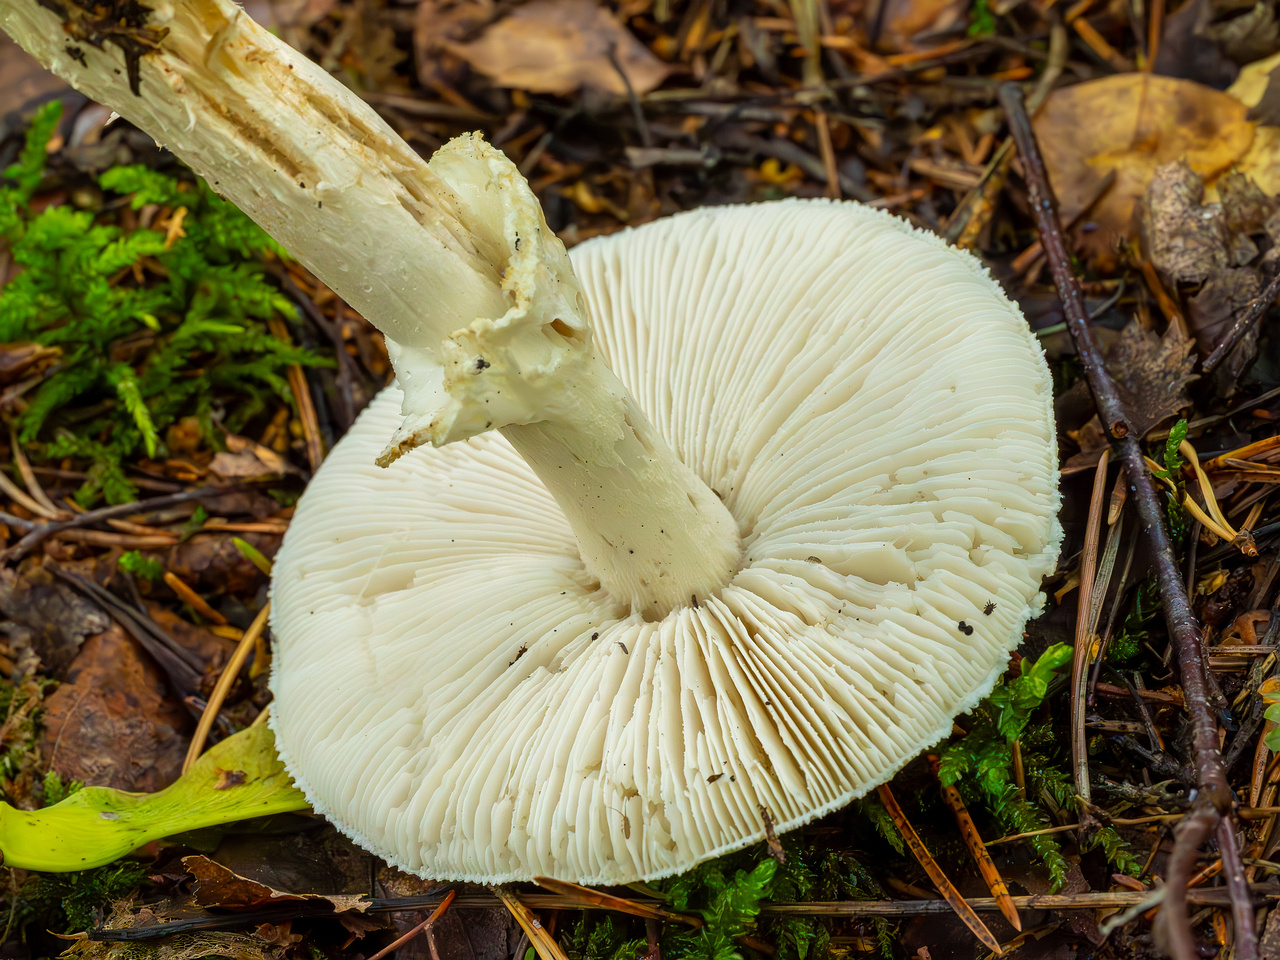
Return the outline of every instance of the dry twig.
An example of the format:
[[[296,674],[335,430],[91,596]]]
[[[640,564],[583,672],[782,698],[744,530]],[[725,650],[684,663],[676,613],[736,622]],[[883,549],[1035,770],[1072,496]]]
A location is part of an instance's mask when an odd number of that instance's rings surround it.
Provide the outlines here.
[[[1210,707],[1206,665],[1202,654],[1200,634],[1173,551],[1162,507],[1145,464],[1139,437],[1130,436],[1127,415],[1089,321],[1078,279],[1074,274],[1057,215],[1055,199],[1019,87],[1007,83],[1000,88],[1000,98],[1018,148],[1032,208],[1069,330],[1085,370],[1099,414],[1127,471],[1133,497],[1143,527],[1149,539],[1165,617],[1176,654],[1193,735],[1193,759],[1199,790],[1193,810],[1179,826],[1167,876],[1169,892],[1162,916],[1168,918],[1169,944],[1175,960],[1194,960],[1199,955],[1187,916],[1186,881],[1198,850],[1216,830],[1219,819],[1230,814],[1234,800],[1219,753],[1217,729]],[[1246,902],[1233,909],[1237,922],[1235,953],[1236,960],[1256,960],[1257,944],[1252,911]],[[1234,901],[1245,898],[1241,883],[1232,880],[1244,875],[1237,850],[1223,850],[1224,858],[1236,854],[1225,870]]]

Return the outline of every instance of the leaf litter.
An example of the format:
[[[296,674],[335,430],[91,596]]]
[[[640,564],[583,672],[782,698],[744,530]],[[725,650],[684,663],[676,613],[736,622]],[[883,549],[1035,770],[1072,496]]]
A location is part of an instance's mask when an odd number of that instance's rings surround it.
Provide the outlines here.
[[[1132,421],[1165,479],[1178,563],[1194,590],[1231,778],[1244,809],[1236,829],[1259,897],[1273,897],[1275,780],[1263,693],[1275,689],[1280,520],[1271,496],[1280,473],[1280,341],[1265,310],[1210,377],[1201,365],[1225,342],[1276,269],[1280,120],[1273,80],[1279,45],[1272,4],[1209,3],[1114,5],[906,0],[723,4],[694,0],[504,4],[450,0],[283,0],[253,7],[302,50],[352,84],[423,154],[465,129],[480,128],[521,165],[566,244],[701,204],[826,195],[864,199],[974,248],[1018,300],[1046,346],[1058,383],[1067,549],[1046,589],[1052,599],[1001,686],[939,749],[941,779],[957,789],[1024,921],[1021,936],[990,911],[980,915],[1004,948],[1029,956],[1150,955],[1151,921],[1140,910],[1102,941],[1098,923],[1107,911],[1140,902],[1169,868],[1168,826],[1191,802],[1184,699],[1156,603],[1151,562],[1115,466],[1099,480],[1109,516],[1095,535],[1084,520],[1105,438],[1037,250],[1021,160],[1009,150],[996,85],[1014,80],[1045,101],[1034,121],[1100,340]],[[35,873],[8,856],[9,955],[39,957],[67,948],[45,931],[77,934],[69,952],[99,958],[369,956],[396,934],[379,921],[346,926],[299,904],[385,904],[400,934],[419,926],[438,887],[372,864],[305,809],[260,742],[240,760],[215,759],[264,732],[266,645],[251,655],[215,720],[205,764],[178,780],[176,766],[221,669],[267,598],[264,572],[313,466],[391,373],[378,335],[329,291],[131,129],[64,92],[65,117],[21,100],[0,141],[4,180],[0,369],[5,547],[52,523],[69,523],[0,567],[2,767],[5,797],[38,836],[41,816],[79,816],[110,863],[83,873]],[[867,799],[781,839],[786,861],[752,849],[653,887],[614,894],[702,916],[705,932],[592,910],[563,894],[516,893],[567,957],[906,956],[927,960],[975,955],[966,927],[921,905],[940,897],[881,803]],[[958,831],[938,780],[922,758],[896,777],[892,792],[934,864],[974,903],[992,893]],[[460,899],[401,956],[526,958],[530,942],[487,892],[458,884]],[[169,838],[124,830],[149,809],[109,790],[141,788],[170,798],[166,818],[265,790],[282,812],[258,821],[206,824]],[[1234,949],[1236,932],[1212,850],[1202,851],[1195,933],[1208,950]],[[1063,745],[1077,716],[1085,723],[1092,800],[1075,798]],[[1086,642],[1091,673],[1083,699],[1070,696],[1048,650]],[[1075,637],[1083,545],[1101,539],[1093,582],[1096,634]],[[1256,541],[1256,558],[1200,528],[1186,499]],[[194,921],[206,926],[157,940],[93,941],[84,930],[158,931]],[[93,356],[75,351],[86,305],[110,320]],[[218,492],[151,509],[147,501],[207,485]],[[190,680],[179,684],[156,656],[187,662]],[[64,568],[89,583],[95,600],[51,571]],[[275,912],[233,929],[215,929],[258,908]],[[76,266],[64,283],[47,272],[59,257]],[[31,304],[56,294],[58,310],[36,313]],[[125,512],[79,522],[115,501]],[[249,292],[233,303],[227,281]]]

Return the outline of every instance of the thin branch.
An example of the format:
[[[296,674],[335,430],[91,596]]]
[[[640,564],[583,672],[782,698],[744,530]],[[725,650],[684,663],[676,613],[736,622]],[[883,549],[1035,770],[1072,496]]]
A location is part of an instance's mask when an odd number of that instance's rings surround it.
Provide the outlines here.
[[[1258,946],[1253,909],[1250,899],[1248,882],[1244,871],[1233,822],[1229,818],[1220,818],[1217,829],[1217,840],[1229,892],[1236,937],[1235,942],[1235,956],[1258,956]]]
[[[1161,503],[1145,465],[1139,437],[1130,436],[1127,414],[1090,324],[1079,282],[1074,274],[1057,215],[1056,202],[1019,87],[1005,83],[998,93],[1020,154],[1031,205],[1068,326],[1084,368],[1101,418],[1126,469],[1138,516],[1150,542],[1165,617],[1176,654],[1193,736],[1193,759],[1199,791],[1188,825],[1178,831],[1174,859],[1188,859],[1215,831],[1219,817],[1231,813],[1233,798],[1218,751],[1217,727],[1210,709],[1206,667],[1199,632],[1173,551]],[[1185,907],[1186,887],[1174,883],[1171,868],[1169,901],[1162,913],[1177,932],[1171,940],[1175,960],[1195,960],[1196,954]],[[1236,913],[1245,919],[1237,934],[1236,960],[1256,960],[1256,946],[1252,911],[1243,906]],[[1237,850],[1234,863],[1227,865],[1228,875],[1241,867]]]
[[[369,960],[381,960],[422,933],[426,932],[445,911],[455,897],[455,891],[450,890],[441,902],[429,916],[421,923],[373,955]]]
[[[194,931],[237,929],[265,922],[334,915],[333,904],[327,901],[296,901],[275,904],[237,914],[198,917],[125,928],[89,930],[88,940],[102,942],[145,942]],[[841,901],[762,904],[761,915],[774,916],[888,917],[892,918],[953,914],[953,907],[943,899],[918,900]],[[1130,907],[1148,901],[1153,891],[1120,891],[1012,896],[1013,905],[1022,910],[1089,911]],[[581,900],[552,894],[529,893],[520,895],[521,902],[529,909],[584,911],[602,908]],[[377,914],[438,905],[443,895],[438,892],[418,897],[368,900],[364,913]],[[1225,888],[1205,888],[1189,891],[1188,900],[1195,905],[1227,906],[1229,902]],[[502,902],[491,894],[475,893],[458,897],[453,903],[457,909],[488,909]],[[1275,905],[1280,899],[1271,884],[1254,884],[1249,887],[1250,899],[1262,905]],[[966,903],[977,912],[999,912],[1000,908],[994,898],[969,898]],[[636,902],[658,907],[659,901],[641,900]]]
[[[140,501],[100,508],[78,515],[67,520],[40,524],[35,526],[13,546],[0,553],[0,563],[18,560],[46,539],[65,531],[128,515],[148,512],[188,502],[192,500],[220,495],[232,491],[234,487],[218,487],[206,486]]]

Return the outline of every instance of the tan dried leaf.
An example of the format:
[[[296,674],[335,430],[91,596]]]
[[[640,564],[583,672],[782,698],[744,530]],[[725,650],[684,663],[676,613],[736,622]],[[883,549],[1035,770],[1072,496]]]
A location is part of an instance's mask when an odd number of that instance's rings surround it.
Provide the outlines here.
[[[1115,171],[1115,182],[1093,206],[1088,219],[1097,227],[1081,234],[1081,250],[1099,266],[1113,265],[1118,244],[1133,237],[1133,209],[1160,165],[1182,159],[1206,182],[1225,172],[1245,154],[1254,138],[1254,124],[1246,119],[1246,105],[1225,94],[1190,81],[1141,73],[1125,73],[1060,89],[1050,96],[1034,123],[1064,221],[1076,216],[1096,194],[1109,171]]]
[[[279,476],[290,473],[296,474],[301,472],[276,452],[247,438],[227,433],[226,438],[227,450],[216,454],[209,466],[209,472],[224,479],[237,479],[248,480]]]
[[[672,68],[658,59],[615,19],[611,12],[594,0],[531,0],[490,26],[472,43],[449,43],[446,48],[499,85],[536,92],[566,95],[586,86],[618,95],[626,95],[628,82],[637,95],[646,94],[662,83]]]

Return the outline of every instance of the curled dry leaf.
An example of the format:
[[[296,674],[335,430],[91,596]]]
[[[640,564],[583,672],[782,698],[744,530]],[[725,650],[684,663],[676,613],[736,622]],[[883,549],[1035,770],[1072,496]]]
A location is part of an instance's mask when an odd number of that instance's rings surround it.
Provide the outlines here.
[[[1155,173],[1141,202],[1142,235],[1145,251],[1152,264],[1169,283],[1199,283],[1228,265],[1226,218],[1221,204],[1203,205],[1204,189],[1202,179],[1184,161],[1161,166]]]
[[[201,931],[169,939],[153,955],[168,960],[205,960],[211,956],[229,960],[283,960],[284,953],[253,934],[230,931]],[[112,914],[102,926],[106,931],[146,927],[172,919],[161,905],[153,904],[138,908],[125,900],[113,904]],[[119,960],[128,954],[119,943],[90,939],[85,935],[71,941],[62,956],[71,960]]]
[[[499,85],[530,91],[565,95],[585,86],[625,96],[628,83],[637,95],[646,94],[663,82],[671,68],[659,60],[595,0],[531,0],[489,26],[473,42],[448,44],[446,48]]]
[[[1096,228],[1081,232],[1081,248],[1100,267],[1113,266],[1119,244],[1133,238],[1132,213],[1159,166],[1182,158],[1205,181],[1226,172],[1244,156],[1253,140],[1255,125],[1246,118],[1246,105],[1225,94],[1189,81],[1131,72],[1060,89],[1050,96],[1034,123],[1064,221],[1075,217],[1098,192],[1100,182],[1112,170],[1116,181],[1094,205],[1088,219]]]
[[[1167,16],[1153,69],[1154,74],[1191,80],[1219,89],[1230,83],[1237,73],[1237,65],[1230,60],[1210,37],[1209,32],[1217,12],[1211,0],[1188,0]]]
[[[30,342],[8,342],[0,345],[0,385],[8,385],[24,377],[37,373],[51,365],[61,356],[61,349]]]
[[[337,914],[351,911],[362,913],[368,909],[370,901],[357,895],[294,894],[276,889],[254,880],[238,875],[228,868],[202,855],[183,857],[183,864],[196,880],[195,901],[202,906],[229,909],[252,909],[280,902],[320,901],[329,903]]]
[[[914,41],[921,41],[932,35],[941,34],[956,27],[967,19],[970,4],[964,0],[886,0],[883,17],[884,22],[883,39],[889,46],[901,49],[907,47]]]

